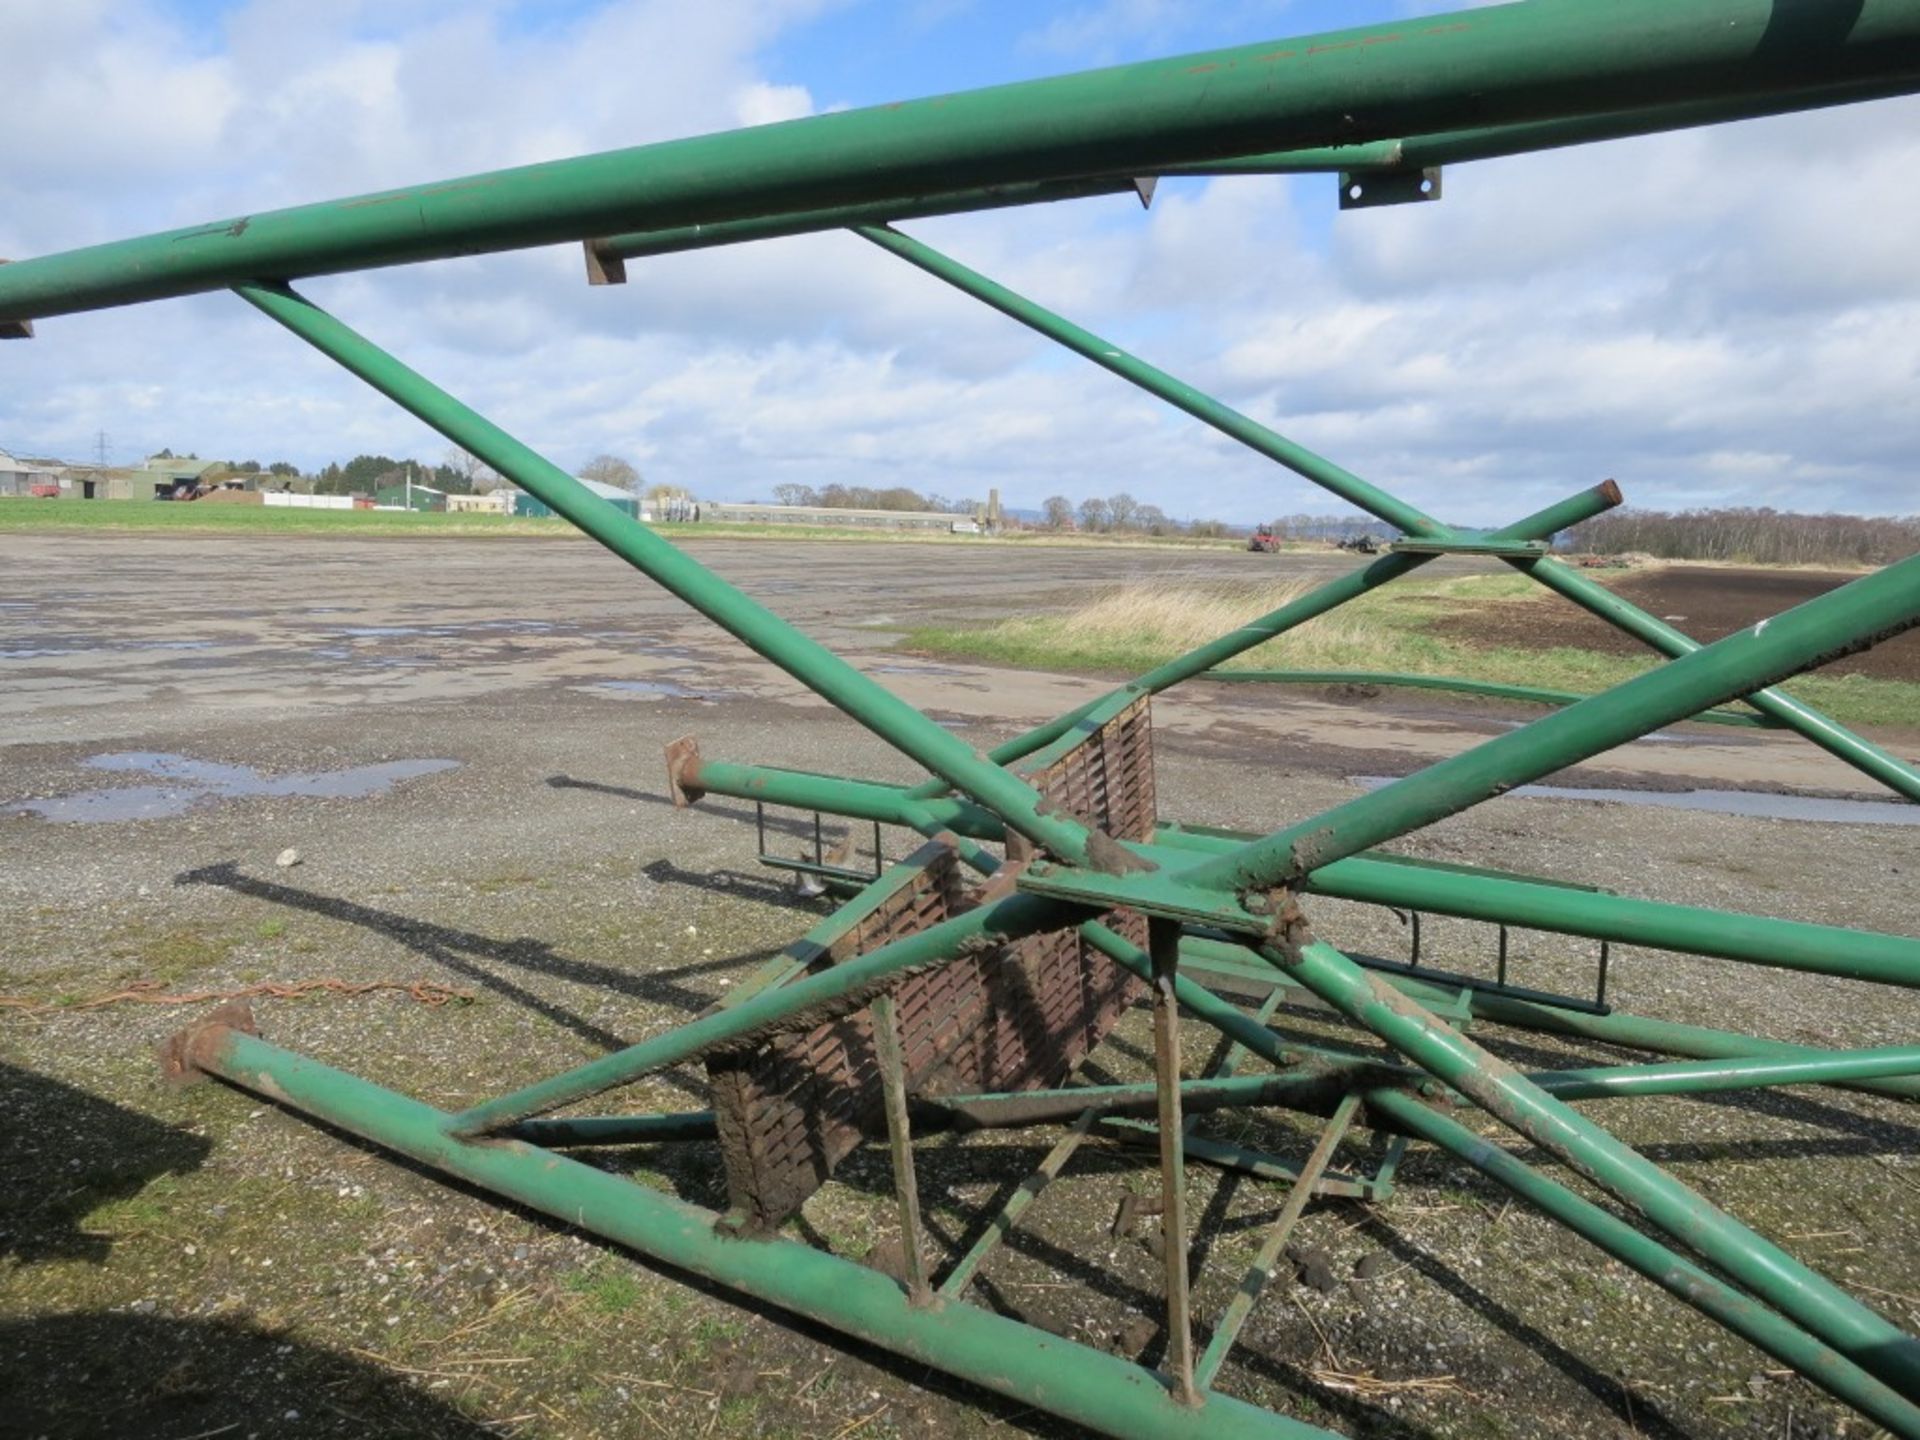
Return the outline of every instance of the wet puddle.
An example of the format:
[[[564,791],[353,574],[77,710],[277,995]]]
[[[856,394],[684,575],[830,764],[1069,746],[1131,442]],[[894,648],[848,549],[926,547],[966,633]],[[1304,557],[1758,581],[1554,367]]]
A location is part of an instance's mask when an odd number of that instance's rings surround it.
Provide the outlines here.
[[[1758,818],[1830,823],[1908,826],[1920,825],[1920,803],[1836,799],[1784,794],[1708,789],[1667,791],[1527,785],[1508,792],[1511,797],[1601,801],[1645,807],[1690,810]],[[1391,777],[1354,776],[1351,781],[1366,790],[1376,790],[1394,782]]]
[[[572,687],[584,693],[612,695],[616,697],[665,698],[686,698],[709,704],[738,692],[713,689],[694,689],[669,680],[610,680]]]
[[[172,817],[228,799],[247,797],[305,797],[358,799],[382,794],[401,781],[456,768],[460,762],[441,758],[396,761],[327,772],[266,776],[247,766],[228,765],[160,752],[127,752],[94,756],[84,762],[89,769],[148,775],[167,783],[81,792],[68,796],[20,801],[0,806],[0,814],[32,814],[53,823],[108,823]]]
[[[967,670],[937,665],[883,664],[868,666],[868,673],[910,675],[969,677],[974,673]]]

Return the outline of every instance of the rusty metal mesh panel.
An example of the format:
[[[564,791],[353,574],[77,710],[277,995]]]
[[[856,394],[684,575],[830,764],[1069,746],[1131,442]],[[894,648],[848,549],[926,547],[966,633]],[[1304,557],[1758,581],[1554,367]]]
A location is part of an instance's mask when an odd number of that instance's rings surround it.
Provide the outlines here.
[[[1141,990],[1140,982],[1066,930],[1034,936],[907,977],[894,989],[909,1087],[919,1093],[1025,1089],[1058,1084],[1105,1035]],[[811,1030],[712,1058],[708,1066],[732,1209],[758,1228],[775,1226],[804,1202],[880,1120],[882,1103],[870,1012],[866,1008]],[[1124,839],[1149,839],[1154,823],[1150,714],[1144,698],[1029,780],[1058,806]],[[928,927],[965,908],[958,863],[950,851],[940,850],[913,879],[834,943],[820,964],[837,963]],[[1138,944],[1145,944],[1146,921],[1130,912],[1115,912],[1107,921]]]

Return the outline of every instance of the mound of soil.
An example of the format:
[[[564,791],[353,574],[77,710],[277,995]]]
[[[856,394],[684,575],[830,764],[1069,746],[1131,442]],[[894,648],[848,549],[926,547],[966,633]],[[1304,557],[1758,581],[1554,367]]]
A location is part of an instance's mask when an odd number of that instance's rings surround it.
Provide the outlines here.
[[[1709,642],[1822,595],[1858,577],[1843,573],[1680,565],[1607,577],[1603,582],[1618,594],[1700,642]],[[1550,596],[1543,603],[1493,604],[1436,623],[1436,633],[1477,645],[1535,649],[1573,647],[1614,654],[1645,654],[1644,645],[1572,604]],[[1915,629],[1863,653],[1847,656],[1825,669],[1832,674],[1857,673],[1880,679],[1920,681],[1920,629]]]

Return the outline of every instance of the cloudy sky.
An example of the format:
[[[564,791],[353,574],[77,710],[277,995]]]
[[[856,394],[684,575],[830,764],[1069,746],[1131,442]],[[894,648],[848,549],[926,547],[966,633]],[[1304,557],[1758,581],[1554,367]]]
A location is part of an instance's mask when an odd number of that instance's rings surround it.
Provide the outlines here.
[[[1905,100],[1450,169],[1442,203],[1338,214],[1330,177],[1167,181],[1150,213],[1123,197],[903,226],[1450,520],[1499,523],[1610,475],[1648,507],[1747,504],[1891,514],[1920,508],[1920,104]],[[0,109],[0,255],[16,258],[279,206],[711,130],[1444,8],[1392,0],[324,0],[4,0],[0,18],[9,94]],[[576,246],[308,282],[308,293],[568,467],[608,450],[709,498],[762,498],[779,482],[891,484],[1026,504],[1126,490],[1175,514],[1245,520],[1339,504],[853,237],[837,233],[633,263],[625,289],[588,289]],[[228,295],[41,322],[37,340],[0,346],[0,449],[90,459],[101,431],[122,464],[158,448],[315,466],[365,450],[439,458],[446,445]]]

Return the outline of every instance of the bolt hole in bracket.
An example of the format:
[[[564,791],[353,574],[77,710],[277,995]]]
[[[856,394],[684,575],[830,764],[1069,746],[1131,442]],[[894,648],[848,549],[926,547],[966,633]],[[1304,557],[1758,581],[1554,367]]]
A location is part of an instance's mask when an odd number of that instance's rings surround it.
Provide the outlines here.
[[[1433,201],[1442,199],[1442,167],[1434,166],[1402,171],[1342,171],[1339,175],[1339,209],[1346,210]]]

